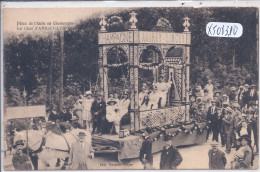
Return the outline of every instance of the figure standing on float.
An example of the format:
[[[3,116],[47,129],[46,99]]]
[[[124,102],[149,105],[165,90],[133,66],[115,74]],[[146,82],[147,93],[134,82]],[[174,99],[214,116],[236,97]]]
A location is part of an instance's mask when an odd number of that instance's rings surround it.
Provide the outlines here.
[[[167,99],[167,95],[170,88],[172,84],[172,82],[171,81],[167,82],[164,81],[164,77],[162,76],[159,77],[159,82],[158,82],[154,84],[157,88],[157,94],[161,97],[159,97],[161,100],[159,105],[159,109],[161,107],[165,107],[166,105]]]

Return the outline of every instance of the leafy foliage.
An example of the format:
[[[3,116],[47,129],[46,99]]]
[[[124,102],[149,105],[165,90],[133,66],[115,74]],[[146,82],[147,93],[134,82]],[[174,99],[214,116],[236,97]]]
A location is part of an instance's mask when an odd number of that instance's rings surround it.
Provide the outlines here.
[[[11,106],[22,106],[26,103],[24,103],[24,98],[23,98],[19,89],[15,87],[11,86],[9,92],[10,95],[8,97],[8,104]]]

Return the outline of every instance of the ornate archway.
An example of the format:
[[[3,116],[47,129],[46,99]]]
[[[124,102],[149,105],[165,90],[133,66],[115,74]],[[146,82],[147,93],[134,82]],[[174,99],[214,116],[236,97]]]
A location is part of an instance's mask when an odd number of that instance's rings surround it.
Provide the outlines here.
[[[188,18],[185,18],[184,27],[184,32],[178,33],[170,31],[158,31],[158,29],[154,31],[139,31],[136,26],[136,19],[131,19],[130,23],[132,24],[128,31],[116,32],[106,32],[106,24],[104,16],[100,21],[101,28],[98,39],[99,47],[100,84],[104,92],[104,99],[108,100],[108,69],[109,65],[119,65],[117,64],[108,64],[107,53],[108,49],[114,47],[121,47],[126,53],[128,57],[128,61],[122,65],[127,65],[129,69],[129,82],[130,102],[131,130],[134,131],[147,127],[144,120],[150,117],[150,120],[154,120],[153,126],[161,125],[162,121],[161,118],[167,119],[166,123],[183,120],[183,117],[188,118],[189,102],[189,74],[190,52],[191,34],[188,29],[189,25]],[[161,72],[156,75],[164,75],[169,77],[169,68],[181,69],[182,73],[181,72],[182,77],[181,88],[182,92],[181,97],[182,103],[179,107],[175,107],[167,109],[163,109],[159,112],[159,115],[152,111],[146,112],[140,112],[139,108],[138,95],[139,90],[138,86],[139,80],[139,69],[155,69],[160,67],[162,68]],[[170,58],[171,47],[181,47],[182,51],[181,59],[181,63],[177,63],[170,61],[171,57]],[[158,28],[160,29],[163,20],[157,22]],[[136,13],[132,12],[132,18],[135,18]],[[152,57],[148,57],[150,53]],[[155,76],[156,80],[159,76]],[[185,108],[185,115],[183,113]],[[179,114],[177,116],[173,114]]]
[[[106,53],[107,59],[107,65],[108,69],[107,73],[108,81],[108,94],[113,93],[121,96],[123,92],[121,91],[128,89],[129,85],[129,81],[128,62],[128,57],[126,51],[122,47],[118,46],[113,46],[115,47],[108,48]]]

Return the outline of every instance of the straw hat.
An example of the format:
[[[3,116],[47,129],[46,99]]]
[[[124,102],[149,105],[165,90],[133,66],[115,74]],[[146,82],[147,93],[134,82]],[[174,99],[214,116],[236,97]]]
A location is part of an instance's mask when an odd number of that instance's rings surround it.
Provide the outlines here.
[[[110,105],[113,101],[116,105],[117,101],[113,98],[109,98],[107,104]]]
[[[14,150],[18,145],[20,145],[24,146],[24,144],[22,140],[19,140],[15,142],[15,145],[13,145]]]
[[[237,89],[234,87],[235,86],[231,87],[231,91],[235,91]]]
[[[211,99],[211,103],[216,103],[216,100],[213,99],[212,101]]]
[[[220,144],[214,140],[215,141],[213,141],[209,144],[212,146]]]
[[[249,87],[249,85],[247,84],[245,84],[244,87]]]
[[[91,91],[86,91],[84,95],[85,96],[89,95],[93,95]]]
[[[240,105],[239,104],[235,102],[235,103],[232,104],[232,106],[236,108],[240,108]]]
[[[86,136],[85,132],[79,132],[78,136]]]

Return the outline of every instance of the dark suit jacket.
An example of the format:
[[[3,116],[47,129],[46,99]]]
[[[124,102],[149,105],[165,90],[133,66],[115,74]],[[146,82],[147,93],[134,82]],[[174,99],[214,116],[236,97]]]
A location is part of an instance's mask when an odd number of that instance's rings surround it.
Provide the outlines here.
[[[212,111],[212,107],[211,105],[208,109],[207,115],[206,118],[209,123],[210,120],[210,123],[211,121],[210,126],[212,126],[212,120],[213,116],[216,112],[216,106],[213,108],[215,108],[213,114]]]
[[[173,146],[170,146],[167,150],[165,146],[163,149],[161,155],[160,165],[160,169],[176,169],[176,168],[182,161],[182,157],[179,152],[177,148]]]
[[[230,114],[226,120],[225,117],[222,119],[222,130],[220,130],[224,133],[232,133],[232,132],[234,128],[234,119]]]
[[[237,95],[236,94],[236,93],[231,92],[229,95],[229,100],[230,102],[235,101]]]
[[[209,159],[209,169],[224,169],[227,162],[225,155],[222,151],[218,150],[215,152],[216,160],[217,161],[213,161],[213,157],[212,159],[214,151],[211,148],[208,153]]]
[[[212,118],[212,129],[213,131],[217,131],[220,132],[221,131],[222,123],[223,116],[221,115],[219,118],[217,114],[214,114]]]
[[[152,149],[152,143],[150,138],[149,138],[145,140],[144,141],[142,144],[142,146],[140,150],[140,160],[143,164],[143,159],[146,159],[148,163],[153,164],[153,160]],[[143,155],[146,154],[146,156]]]
[[[48,121],[56,122],[56,121],[59,117],[58,118],[58,114],[53,114],[55,113],[51,112],[48,118]]]
[[[61,119],[62,117],[62,121],[67,122],[65,121],[69,121],[70,122],[72,118],[72,114],[69,112],[67,112],[63,114],[62,115]]]
[[[246,90],[243,94],[242,101],[244,105],[247,104],[249,104],[249,89],[247,92]]]
[[[98,112],[98,115],[95,115],[101,117],[106,115],[106,104],[102,99],[101,102],[99,102],[96,100],[92,103],[91,110],[92,116],[94,116],[94,113]]]
[[[252,130],[255,132],[256,131],[257,133],[257,127],[258,129],[257,125],[258,127],[258,119],[254,117],[252,117],[249,122],[249,126],[250,125]]]

